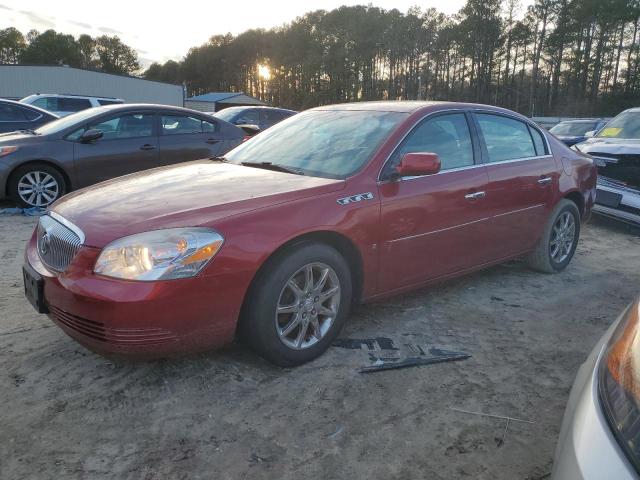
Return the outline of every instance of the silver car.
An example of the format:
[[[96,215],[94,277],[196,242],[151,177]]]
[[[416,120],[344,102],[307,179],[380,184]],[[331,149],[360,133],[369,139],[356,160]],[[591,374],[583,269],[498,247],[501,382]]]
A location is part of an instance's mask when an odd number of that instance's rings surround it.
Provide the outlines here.
[[[555,455],[552,479],[563,480],[590,480],[613,479],[618,480],[639,479],[640,463],[640,298],[630,305],[601,339],[579,371],[569,398]]]

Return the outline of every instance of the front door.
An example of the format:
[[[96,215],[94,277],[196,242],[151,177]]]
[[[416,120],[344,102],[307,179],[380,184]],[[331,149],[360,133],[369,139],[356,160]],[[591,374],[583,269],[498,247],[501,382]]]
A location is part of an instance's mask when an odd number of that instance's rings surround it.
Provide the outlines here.
[[[74,148],[74,162],[80,187],[89,185],[119,176],[156,167],[158,166],[158,139],[155,126],[155,115],[151,112],[128,112],[101,119],[95,123],[87,125],[71,134],[68,138],[75,141]],[[89,143],[82,143],[79,139],[83,132],[91,129],[99,130],[104,133],[101,138]]]
[[[541,133],[535,128],[515,118],[491,113],[476,113],[475,116],[486,159],[489,182],[487,193],[487,206],[493,219],[493,256],[498,259],[516,255],[534,247],[541,234],[551,209],[553,198],[559,179],[558,167]]]
[[[159,161],[161,165],[169,165],[193,160],[204,159],[216,156],[221,148],[223,139],[219,125],[213,120],[205,120],[199,117],[171,113],[173,114],[161,114],[160,119],[160,154]]]
[[[480,163],[477,141],[473,140],[468,116],[460,112],[429,116],[414,128],[392,155],[383,171],[379,189],[381,200],[381,265],[378,286],[380,292],[389,292],[463,270],[487,262],[486,240],[490,237],[490,220],[486,207],[486,194],[488,179],[485,166]],[[439,154],[442,167],[438,174],[418,177],[407,177],[393,181],[392,175],[402,156],[409,152],[428,152]]]

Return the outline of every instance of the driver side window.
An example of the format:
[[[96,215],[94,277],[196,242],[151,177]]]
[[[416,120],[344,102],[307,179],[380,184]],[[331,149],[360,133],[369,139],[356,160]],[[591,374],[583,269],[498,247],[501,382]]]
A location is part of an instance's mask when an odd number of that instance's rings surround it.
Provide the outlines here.
[[[409,153],[436,153],[440,157],[441,165],[441,171],[473,165],[474,161],[472,141],[466,117],[463,113],[451,113],[428,118],[412,130],[399,147],[395,150],[385,168],[384,177],[388,177],[399,164],[404,154]]]

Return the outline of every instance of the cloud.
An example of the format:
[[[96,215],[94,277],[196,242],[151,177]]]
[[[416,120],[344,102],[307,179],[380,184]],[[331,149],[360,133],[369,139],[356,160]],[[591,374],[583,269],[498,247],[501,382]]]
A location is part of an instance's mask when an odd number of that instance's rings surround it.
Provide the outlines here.
[[[82,22],[75,21],[71,20],[69,20],[69,23],[79,26],[86,29],[93,29],[93,27],[89,24]]]
[[[104,33],[109,33],[118,35],[122,35],[124,33],[120,31],[112,28],[106,27],[98,27],[98,30]]]
[[[54,28],[55,24],[51,19],[51,17],[45,17],[37,14],[33,12],[22,10],[18,12],[29,18],[28,19],[32,22],[38,26],[49,28]]]

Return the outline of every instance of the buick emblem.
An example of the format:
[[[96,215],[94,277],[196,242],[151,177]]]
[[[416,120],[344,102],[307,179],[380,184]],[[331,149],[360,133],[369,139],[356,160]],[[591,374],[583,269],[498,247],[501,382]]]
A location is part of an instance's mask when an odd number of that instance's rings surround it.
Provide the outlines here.
[[[41,254],[44,255],[48,252],[50,246],[51,240],[50,232],[46,231],[41,235],[40,239],[40,243],[39,248]]]

